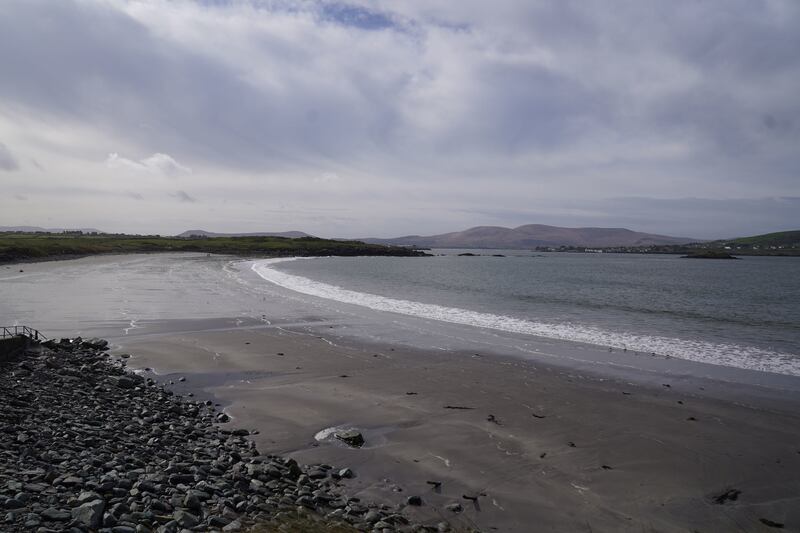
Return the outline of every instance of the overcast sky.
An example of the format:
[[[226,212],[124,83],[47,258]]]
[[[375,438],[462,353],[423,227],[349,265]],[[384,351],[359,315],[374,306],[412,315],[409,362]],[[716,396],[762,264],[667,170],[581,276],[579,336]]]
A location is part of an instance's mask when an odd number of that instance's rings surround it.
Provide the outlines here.
[[[543,224],[614,227],[700,238],[726,237],[800,228],[800,8],[798,0],[355,0],[345,3],[291,0],[1,0],[0,15],[0,226],[96,227],[108,231],[173,234],[192,228],[220,231],[279,231],[296,229],[331,238],[441,233],[479,225]]]

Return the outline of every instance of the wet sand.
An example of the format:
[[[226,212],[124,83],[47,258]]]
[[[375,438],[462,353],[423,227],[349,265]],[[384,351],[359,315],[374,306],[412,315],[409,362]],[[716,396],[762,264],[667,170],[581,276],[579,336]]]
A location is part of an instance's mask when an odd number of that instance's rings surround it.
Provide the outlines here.
[[[117,351],[131,353],[130,366],[154,368],[165,379],[174,379],[176,392],[193,392],[198,399],[212,398],[224,405],[236,426],[260,431],[254,438],[261,452],[287,454],[304,463],[326,463],[354,469],[358,477],[349,481],[352,496],[400,504],[410,495],[420,495],[425,505],[406,509],[406,513],[435,524],[444,518],[456,527],[509,532],[552,531],[776,531],[774,524],[784,524],[784,531],[800,531],[800,403],[796,394],[765,393],[749,386],[729,386],[688,378],[670,378],[638,384],[497,354],[418,350],[397,345],[342,344],[295,327],[240,328],[221,320],[213,329],[207,324],[192,333],[171,333],[167,325],[159,335],[126,337]],[[360,450],[313,439],[320,430],[342,425],[361,429],[368,443]],[[455,513],[444,506],[460,502],[464,512]]]

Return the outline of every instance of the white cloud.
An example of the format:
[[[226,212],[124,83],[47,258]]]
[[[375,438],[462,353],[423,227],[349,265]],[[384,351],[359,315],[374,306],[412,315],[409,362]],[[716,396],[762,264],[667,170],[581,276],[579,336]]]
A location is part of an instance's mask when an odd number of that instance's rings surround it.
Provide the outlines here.
[[[191,168],[182,165],[169,155],[161,153],[156,153],[149,157],[137,161],[119,156],[117,153],[110,153],[105,162],[108,168],[117,169],[128,169],[136,171],[166,176],[174,176],[192,172]]]

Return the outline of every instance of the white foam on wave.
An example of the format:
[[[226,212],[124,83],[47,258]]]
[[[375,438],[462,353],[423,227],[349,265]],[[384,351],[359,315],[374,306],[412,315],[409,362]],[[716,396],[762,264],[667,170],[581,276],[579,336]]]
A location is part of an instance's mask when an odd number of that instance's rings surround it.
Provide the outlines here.
[[[252,266],[252,270],[265,280],[285,288],[304,294],[361,306],[376,310],[396,313],[428,319],[554,339],[579,342],[639,352],[651,353],[706,363],[767,372],[800,376],[800,358],[791,354],[771,351],[755,347],[649,335],[604,330],[596,327],[566,322],[560,323],[549,323],[481,312],[393,298],[351,290],[283,272],[271,267],[277,263],[295,260],[300,258],[281,258],[257,261]]]

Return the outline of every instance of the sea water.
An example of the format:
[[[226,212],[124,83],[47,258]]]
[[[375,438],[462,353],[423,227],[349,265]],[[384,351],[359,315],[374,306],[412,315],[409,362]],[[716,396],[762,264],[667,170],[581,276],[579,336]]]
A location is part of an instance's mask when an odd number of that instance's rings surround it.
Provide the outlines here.
[[[792,375],[800,375],[800,258],[750,257],[736,261],[689,259],[666,255],[538,253],[522,251],[469,251],[475,256],[461,256],[468,251],[437,250],[435,257],[419,258],[371,257],[261,260],[254,263],[252,269],[266,281],[304,295],[381,311],[498,331],[598,345],[612,349]]]

